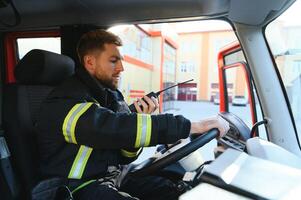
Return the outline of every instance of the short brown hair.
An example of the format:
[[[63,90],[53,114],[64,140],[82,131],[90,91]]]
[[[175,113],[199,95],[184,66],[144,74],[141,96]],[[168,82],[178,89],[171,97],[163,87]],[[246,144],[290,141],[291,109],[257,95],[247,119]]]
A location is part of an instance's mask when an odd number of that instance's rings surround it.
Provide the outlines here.
[[[112,33],[105,30],[99,29],[91,31],[90,31],[82,35],[77,45],[77,53],[81,64],[84,64],[83,61],[84,56],[91,52],[96,50],[100,50],[100,51],[104,50],[104,44],[114,44],[118,46],[122,45],[121,39],[119,37]]]

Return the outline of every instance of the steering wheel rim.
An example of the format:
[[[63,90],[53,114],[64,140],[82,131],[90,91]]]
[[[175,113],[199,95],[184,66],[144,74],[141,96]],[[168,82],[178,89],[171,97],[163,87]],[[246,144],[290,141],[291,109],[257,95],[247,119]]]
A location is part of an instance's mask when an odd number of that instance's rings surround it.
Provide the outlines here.
[[[195,151],[209,142],[213,139],[217,137],[219,133],[218,129],[214,128],[203,134],[199,136],[195,139],[189,143],[162,158],[140,169],[135,169],[129,173],[131,174],[129,175],[136,177],[142,177],[142,176],[151,174],[159,170],[164,168],[173,163],[176,162],[181,159]]]

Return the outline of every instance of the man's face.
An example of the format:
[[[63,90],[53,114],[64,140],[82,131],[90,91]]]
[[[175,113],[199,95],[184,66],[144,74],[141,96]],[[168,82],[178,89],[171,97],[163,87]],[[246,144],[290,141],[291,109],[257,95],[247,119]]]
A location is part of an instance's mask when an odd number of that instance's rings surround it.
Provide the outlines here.
[[[121,60],[122,58],[116,44],[105,44],[104,46],[104,50],[102,51],[96,51],[93,55],[89,55],[85,56],[85,66],[88,71],[92,76],[98,80],[105,86],[111,89],[115,90],[118,88],[118,84],[120,79],[121,73],[124,69]]]

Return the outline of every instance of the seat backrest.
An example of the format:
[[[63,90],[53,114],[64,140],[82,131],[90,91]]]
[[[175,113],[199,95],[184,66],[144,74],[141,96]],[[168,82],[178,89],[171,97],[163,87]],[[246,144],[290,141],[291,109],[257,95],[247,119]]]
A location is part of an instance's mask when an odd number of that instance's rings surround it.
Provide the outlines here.
[[[74,73],[74,63],[72,59],[66,56],[42,50],[32,50],[23,57],[17,65],[15,69],[15,75],[17,83],[13,84],[9,84],[4,87],[3,108],[3,126],[9,149],[10,148],[12,165],[20,187],[19,189],[23,199],[28,199],[32,188],[40,179],[39,172],[39,157],[34,126],[39,108],[42,102],[48,95],[55,86],[60,84],[61,82]]]

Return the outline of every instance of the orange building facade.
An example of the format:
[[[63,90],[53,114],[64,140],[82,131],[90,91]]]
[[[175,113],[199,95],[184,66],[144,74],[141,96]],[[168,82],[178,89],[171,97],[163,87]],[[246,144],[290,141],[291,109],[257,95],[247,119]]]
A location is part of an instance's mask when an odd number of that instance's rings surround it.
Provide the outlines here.
[[[162,95],[160,99],[161,112],[173,108],[173,101],[177,100],[188,101],[212,101],[218,90],[218,73],[217,56],[220,49],[224,46],[238,39],[230,28],[216,31],[212,30],[208,31],[204,30],[196,32],[182,32],[175,29],[175,24],[133,25],[127,25],[114,27],[110,30],[121,37],[123,44],[121,51],[124,57],[124,71],[119,87],[129,104],[138,98],[152,91],[157,91],[169,86],[191,79],[195,79],[191,82],[169,90]],[[233,94],[238,93],[244,93],[244,86],[241,86],[239,76],[238,71],[235,78],[231,79]]]

